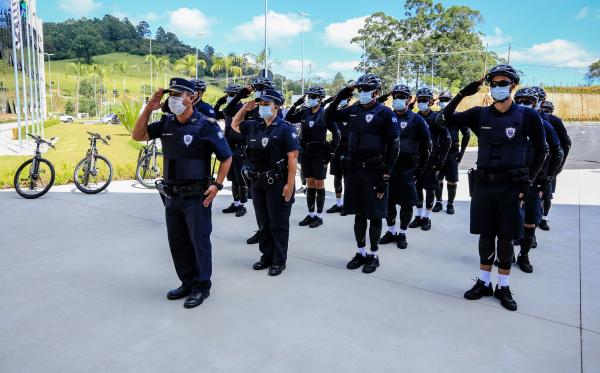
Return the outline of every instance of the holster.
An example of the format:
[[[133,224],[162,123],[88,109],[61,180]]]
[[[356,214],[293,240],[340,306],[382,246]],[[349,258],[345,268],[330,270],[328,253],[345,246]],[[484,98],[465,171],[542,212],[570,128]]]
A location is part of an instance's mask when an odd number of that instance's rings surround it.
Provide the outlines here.
[[[204,195],[204,193],[207,189],[210,181],[195,182],[191,184],[182,186],[170,186],[166,184],[163,180],[158,180],[155,182],[156,188],[163,198],[169,198],[178,197],[185,198],[194,197]]]
[[[475,178],[474,173],[475,170],[472,168],[467,171],[468,180],[469,196],[472,197],[474,189]]]

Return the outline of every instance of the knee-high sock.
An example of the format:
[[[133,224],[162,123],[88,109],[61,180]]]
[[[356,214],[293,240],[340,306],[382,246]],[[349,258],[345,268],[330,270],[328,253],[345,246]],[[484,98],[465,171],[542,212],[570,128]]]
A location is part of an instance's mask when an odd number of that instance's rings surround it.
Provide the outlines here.
[[[413,212],[413,207],[411,206],[401,206],[400,211],[400,229],[405,231],[406,230],[407,230],[409,224],[412,218]]]
[[[363,215],[359,215],[355,215],[354,230],[355,238],[358,248],[362,248],[366,247],[367,220]]]
[[[528,255],[529,252],[533,244],[535,237],[535,227],[533,228],[524,227],[524,236],[522,240],[521,239],[520,248],[521,246],[520,253],[522,255]]]
[[[452,205],[455,199],[457,190],[457,186],[456,184],[452,185],[453,184],[449,184],[447,185],[448,195],[448,203]]]
[[[307,201],[308,211],[310,212],[314,212],[315,210],[316,188],[307,188]]]
[[[335,175],[334,178],[334,189],[336,194],[341,194],[343,191],[342,176],[340,175]]]
[[[551,207],[551,200],[544,200],[543,205],[543,216],[546,217],[548,216],[549,211]]]
[[[323,212],[324,205],[325,201],[325,189],[316,189],[316,199],[317,213],[320,214]]]
[[[396,205],[391,203],[388,203],[387,212],[386,222],[388,226],[388,227],[395,226],[396,222],[396,216],[397,214]]]
[[[427,209],[431,209],[433,207],[435,198],[434,194],[434,190],[428,190],[430,189],[426,190],[426,207]]]
[[[369,228],[370,250],[375,253],[378,249],[378,243],[381,237],[382,225],[382,219],[371,219],[370,222]]]
[[[442,201],[443,187],[444,184],[443,181],[440,181],[438,185],[438,188],[436,188],[435,193],[436,200],[441,202]],[[450,189],[450,185],[448,185],[448,190]]]
[[[247,187],[243,184],[238,184],[239,192],[239,201],[243,204],[247,202],[248,201],[247,192],[248,191]]]
[[[422,209],[424,200],[423,189],[417,189],[418,202],[417,207]]]
[[[241,201],[240,200],[239,184],[233,180],[231,188],[233,200],[237,202],[237,201]]]

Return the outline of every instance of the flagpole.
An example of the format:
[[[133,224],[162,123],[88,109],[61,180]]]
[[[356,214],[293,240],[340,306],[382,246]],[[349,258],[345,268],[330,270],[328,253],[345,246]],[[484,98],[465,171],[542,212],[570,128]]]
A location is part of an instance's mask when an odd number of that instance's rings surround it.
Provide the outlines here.
[[[18,74],[16,44],[16,35],[17,33],[15,29],[15,19],[19,20],[18,19],[18,15],[13,14],[14,10],[14,6],[11,6],[11,29],[12,33],[11,37],[12,41],[13,62],[15,82],[15,86],[16,88],[15,92],[17,111],[16,109],[17,115],[18,133],[19,147],[23,148],[22,147],[22,131],[21,127],[22,125],[21,120],[20,99],[19,78]]]
[[[22,88],[23,94],[23,107],[25,108],[24,113],[26,124],[26,134],[30,129],[35,135],[35,131],[33,129],[33,125],[29,121],[28,109],[29,105],[28,103],[27,86],[25,71],[24,46],[23,41],[22,20],[19,8],[18,9],[19,26],[19,30],[20,35],[19,36],[21,43],[20,53],[21,57],[21,70],[23,89]],[[20,7],[18,1],[14,0],[12,1],[17,3],[17,7]]]

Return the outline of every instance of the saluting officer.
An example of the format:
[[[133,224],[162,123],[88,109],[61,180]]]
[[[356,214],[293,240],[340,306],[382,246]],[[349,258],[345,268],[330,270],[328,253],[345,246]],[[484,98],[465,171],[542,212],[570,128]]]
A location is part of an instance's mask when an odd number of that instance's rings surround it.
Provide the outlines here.
[[[457,184],[459,180],[459,171],[458,169],[470,140],[471,133],[469,127],[448,127],[451,138],[451,145],[443,167],[438,174],[439,185],[436,191],[436,202],[432,211],[437,213],[443,209],[442,200],[444,181],[446,178],[448,196],[446,213],[451,215],[455,213],[454,204],[454,200],[456,196],[457,188]],[[442,91],[438,97],[438,104],[441,109],[444,109],[453,96],[450,91]],[[459,140],[459,131],[462,135],[462,139]]]
[[[183,307],[190,308],[198,306],[209,296],[211,287],[212,259],[210,235],[212,230],[211,215],[211,203],[220,189],[231,164],[231,152],[222,132],[215,120],[202,115],[195,110],[193,104],[195,95],[193,83],[185,79],[172,78],[168,89],[156,91],[140,115],[132,133],[132,138],[137,141],[161,138],[164,161],[164,182],[156,184],[165,205],[165,215],[169,245],[177,274],[182,283],[180,287],[168,292],[167,299],[174,300],[186,297]],[[161,99],[164,93],[170,93],[168,103],[171,114],[164,115],[161,120],[148,125],[149,118],[153,111],[161,108]],[[211,180],[211,156],[214,152],[220,164],[216,181]]]
[[[512,100],[511,92],[520,81],[519,75],[515,69],[509,65],[499,65],[494,67],[486,74],[485,79],[491,86],[490,93],[495,102],[487,107],[475,107],[460,113],[454,113],[462,99],[477,92],[484,79],[469,84],[456,95],[438,117],[439,123],[457,127],[467,125],[478,138],[477,169],[471,172],[469,184],[473,186],[472,190],[470,232],[479,235],[480,276],[474,286],[464,294],[465,298],[471,300],[493,295],[500,300],[502,306],[513,311],[517,309],[517,304],[511,294],[509,284],[510,272],[514,251],[513,240],[521,239],[523,232],[523,218],[521,208],[524,198],[536,177],[543,164],[548,150],[542,120],[535,110],[516,105]],[[498,258],[498,283],[494,292],[491,282],[491,270],[496,254]],[[533,154],[531,164],[527,165],[526,159],[528,139],[533,147]]]
[[[422,117],[409,109],[409,103],[412,97],[410,87],[401,84],[393,87],[391,94],[393,98],[392,107],[399,123],[400,139],[400,152],[393,169],[390,179],[387,218],[388,232],[380,239],[379,244],[385,244],[396,242],[398,248],[404,249],[408,247],[406,236],[407,229],[413,214],[413,206],[417,206],[418,200],[415,179],[424,172],[428,161],[432,146],[428,125]],[[396,219],[397,213],[396,205],[400,205],[400,230],[396,226]]]
[[[556,175],[562,162],[563,154],[559,139],[550,123],[542,119],[544,126],[547,143],[549,147],[549,154],[544,163],[533,184],[534,187],[528,190],[524,199],[524,233],[523,238],[520,242],[520,252],[516,260],[519,267],[523,272],[529,273],[533,272],[533,266],[531,265],[529,255],[530,249],[536,246],[535,233],[536,226],[539,225],[542,217],[542,197],[552,191],[552,181]],[[526,87],[520,89],[515,93],[514,98],[516,104],[532,109],[536,107],[538,100],[537,92],[534,89]],[[534,150],[530,140],[528,141],[526,162],[530,167],[534,154]]]
[[[239,92],[242,87],[237,84],[230,84],[224,90],[225,95],[217,100],[215,106],[215,110],[217,114],[217,119],[224,119],[225,123],[225,137],[233,153],[232,162],[227,178],[232,184],[231,188],[233,199],[232,205],[222,210],[223,213],[234,213],[237,218],[245,215],[247,211],[244,205],[247,201],[247,188],[242,175],[242,170],[245,159],[245,136],[231,129],[232,117],[221,111],[221,106],[225,104],[229,104]],[[238,102],[237,108],[238,112],[244,104]]]
[[[348,145],[349,131],[350,127],[348,122],[341,121],[343,122],[336,122],[338,128],[340,132],[340,141],[336,150],[330,163],[330,174],[334,176],[334,189],[336,198],[336,202],[333,206],[326,210],[327,213],[339,213],[343,216],[347,215],[343,211],[343,201],[342,197],[343,187],[343,170],[342,163],[344,158],[348,157]],[[338,110],[346,108],[349,104],[349,99],[343,99],[338,106]]]
[[[430,155],[424,172],[419,175],[416,184],[419,200],[417,206],[417,215],[413,221],[409,225],[410,228],[416,228],[420,227],[424,231],[429,231],[431,228],[431,214],[434,204],[436,191],[439,187],[438,178],[438,173],[444,166],[449,149],[451,145],[451,138],[448,129],[435,123],[435,119],[438,113],[431,110],[434,95],[431,89],[425,87],[418,90],[416,94],[418,113],[426,121],[428,125],[432,143],[432,150]],[[425,190],[425,200],[423,197],[423,190]]]
[[[381,91],[381,79],[373,74],[364,74],[352,85],[341,90],[331,104],[325,111],[324,117],[326,122],[348,122],[350,127],[348,150],[349,156],[344,163],[344,179],[345,185],[344,212],[355,215],[354,230],[358,251],[354,257],[347,265],[348,270],[363,267],[363,273],[373,273],[380,264],[377,252],[382,226],[382,219],[387,215],[387,192],[390,174],[399,151],[399,133],[396,115],[389,108],[378,102],[377,98]],[[351,97],[354,89],[358,90],[358,99],[360,103],[337,111],[340,101]],[[370,252],[366,253],[366,243],[367,227],[369,232]]]
[[[194,104],[195,109],[200,113],[211,118],[216,118],[216,113],[213,107],[209,104],[203,101],[203,96],[206,91],[207,86],[204,80],[198,79],[193,79],[189,80],[194,84],[194,86],[196,93],[196,98]]]
[[[269,268],[268,275],[277,276],[286,268],[289,234],[289,219],[294,198],[294,187],[299,146],[298,137],[293,127],[287,122],[276,115],[284,103],[284,98],[278,91],[268,88],[262,91],[260,96],[254,101],[247,102],[233,118],[232,129],[246,136],[247,152],[247,167],[244,171],[246,176],[251,180],[252,199],[257,221],[261,231],[259,237],[259,248],[262,254],[260,260],[254,264],[253,269],[258,270]],[[257,106],[260,119],[244,120],[247,113],[252,112]]]
[[[322,216],[325,199],[325,181],[328,163],[331,159],[340,140],[340,133],[336,123],[331,122],[327,123],[322,118],[324,105],[323,100],[326,95],[325,90],[319,86],[311,86],[306,93],[307,99],[303,106],[298,107],[295,102],[286,116],[286,121],[293,123],[300,123],[300,141],[302,157],[301,162],[302,171],[307,182],[307,199],[308,215],[298,224],[301,226],[318,227],[323,224]],[[332,140],[327,143],[327,131],[332,132]]]

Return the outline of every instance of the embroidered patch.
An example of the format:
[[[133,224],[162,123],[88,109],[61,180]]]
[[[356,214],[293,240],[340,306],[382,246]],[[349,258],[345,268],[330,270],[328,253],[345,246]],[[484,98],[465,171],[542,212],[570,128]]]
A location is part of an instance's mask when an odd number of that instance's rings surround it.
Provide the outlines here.
[[[263,147],[266,147],[267,146],[269,142],[269,138],[265,138],[267,137],[263,138],[262,138],[261,142]]]
[[[505,132],[508,139],[512,139],[515,135],[516,133],[516,129],[512,127],[509,127],[505,129]]]
[[[373,114],[367,114],[365,117],[366,122],[369,123],[371,122],[373,118]]]
[[[193,139],[193,136],[191,135],[184,135],[183,140],[185,145],[188,146],[190,145]]]
[[[404,121],[400,123],[401,128],[404,129],[405,129],[406,125],[407,127],[407,122]]]
[[[219,139],[223,139],[224,137],[224,133],[222,131],[218,131],[220,132],[217,132],[217,134],[219,138]]]
[[[298,136],[296,133],[292,133],[292,137],[295,139],[299,137]]]
[[[392,122],[397,123],[397,119],[398,118],[394,117],[392,118]]]
[[[314,123],[315,122],[311,120],[310,122],[309,120],[309,127],[313,127]]]

